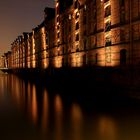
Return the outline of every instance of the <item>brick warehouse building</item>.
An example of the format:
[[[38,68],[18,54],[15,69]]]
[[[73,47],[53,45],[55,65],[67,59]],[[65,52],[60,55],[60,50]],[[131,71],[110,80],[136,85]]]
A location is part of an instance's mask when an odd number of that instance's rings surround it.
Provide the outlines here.
[[[116,67],[139,66],[140,64],[140,47],[139,49],[140,41],[140,0],[66,0],[55,0],[55,9],[51,8],[47,8],[44,10],[45,14],[44,21],[39,25],[33,29],[31,33],[24,33],[20,36],[12,43],[11,52],[11,56],[7,56],[12,58],[6,60],[12,60],[11,67],[13,69],[24,69],[22,68],[31,69],[37,68],[40,69],[46,69],[49,67],[55,68],[72,67],[84,67],[88,66],[111,67]]]
[[[62,0],[56,2],[56,14],[55,18],[56,32],[56,46],[58,46],[57,50],[58,54],[62,54],[63,57],[57,56],[56,61],[60,67],[63,61],[73,67],[88,65],[107,66],[114,66],[127,65],[133,63],[138,66],[140,62],[139,50],[140,28],[139,19],[140,15],[140,8],[139,10],[140,2],[137,0],[132,1],[130,0],[81,0],[77,0],[66,2]]]

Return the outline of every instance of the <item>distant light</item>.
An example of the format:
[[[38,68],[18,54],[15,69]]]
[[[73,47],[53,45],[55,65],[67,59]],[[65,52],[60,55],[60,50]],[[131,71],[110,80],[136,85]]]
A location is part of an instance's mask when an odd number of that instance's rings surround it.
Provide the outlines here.
[[[87,8],[86,4],[85,6],[84,4],[84,10],[88,9]],[[102,1],[103,0],[101,0],[101,1]]]

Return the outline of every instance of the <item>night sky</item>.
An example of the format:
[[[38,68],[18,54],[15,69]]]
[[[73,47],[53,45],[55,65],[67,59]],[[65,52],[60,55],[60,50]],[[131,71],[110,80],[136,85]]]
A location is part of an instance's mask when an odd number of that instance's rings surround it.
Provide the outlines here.
[[[44,8],[47,7],[54,7],[54,0],[0,0],[0,55],[3,55],[3,53],[8,51],[11,50],[11,43],[18,37],[16,36],[22,35],[23,32],[31,32],[33,28],[38,26],[43,20],[44,16]]]

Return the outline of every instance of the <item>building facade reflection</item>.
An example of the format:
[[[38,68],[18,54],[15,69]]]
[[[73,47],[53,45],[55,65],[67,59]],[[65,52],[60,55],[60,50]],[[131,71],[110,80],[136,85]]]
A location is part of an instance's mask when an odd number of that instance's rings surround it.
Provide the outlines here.
[[[99,138],[102,140],[117,140],[118,139],[117,136],[118,136],[117,131],[117,126],[114,119],[108,116],[101,116],[99,119]]]
[[[55,128],[54,133],[55,133],[54,137],[56,137],[53,139],[58,140],[62,140],[63,134],[64,133],[63,130],[63,105],[61,97],[58,95],[57,94],[54,98],[54,105],[55,113],[54,111],[55,115]]]

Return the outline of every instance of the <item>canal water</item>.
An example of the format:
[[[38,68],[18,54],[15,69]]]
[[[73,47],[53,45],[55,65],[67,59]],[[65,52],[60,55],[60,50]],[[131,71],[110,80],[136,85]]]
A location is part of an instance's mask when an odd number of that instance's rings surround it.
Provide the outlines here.
[[[68,87],[63,89],[63,86],[50,85],[46,82],[36,79],[32,80],[22,79],[15,75],[9,74],[2,74],[1,72],[0,77],[0,139],[3,140],[43,140],[140,140],[140,110],[139,101],[127,100],[117,100],[114,102],[119,102],[118,104],[111,102],[106,101],[102,101],[107,99],[100,97],[101,99],[96,100],[91,94],[94,94],[94,91],[88,90],[79,90],[82,88],[78,85],[78,89],[72,88],[70,84]],[[83,92],[90,96],[83,96]],[[75,94],[78,92],[77,97]],[[90,94],[86,93],[90,91]],[[82,94],[82,96],[79,95]]]

